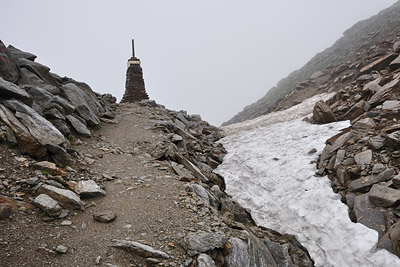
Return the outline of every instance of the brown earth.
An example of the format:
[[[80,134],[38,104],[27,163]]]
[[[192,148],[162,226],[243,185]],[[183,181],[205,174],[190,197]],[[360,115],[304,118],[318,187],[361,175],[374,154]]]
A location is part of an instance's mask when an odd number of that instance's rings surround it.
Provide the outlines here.
[[[160,161],[153,160],[149,153],[154,145],[165,138],[163,134],[157,133],[150,129],[151,124],[157,117],[149,107],[132,104],[121,104],[117,118],[118,124],[102,124],[100,130],[94,132],[92,138],[77,142],[71,147],[77,151],[79,160],[75,167],[76,171],[70,170],[72,176],[97,180],[105,189],[108,196],[85,199],[87,206],[85,211],[75,211],[66,218],[47,222],[42,220],[47,218],[36,208],[20,208],[5,220],[0,220],[0,266],[96,266],[96,258],[105,265],[112,264],[119,266],[147,266],[141,258],[135,258],[133,254],[111,247],[113,239],[130,240],[143,243],[170,254],[171,259],[164,261],[165,266],[179,266],[189,258],[179,243],[188,233],[200,230],[215,231],[227,231],[226,225],[222,223],[212,209],[199,207],[194,199],[185,191],[185,184]],[[29,166],[30,160],[18,161],[19,152],[0,145],[2,151],[0,169],[8,175],[12,172],[24,176],[34,175]],[[116,212],[117,218],[109,223],[99,223],[92,218],[94,212],[109,210]],[[68,250],[66,254],[50,252],[60,245],[66,246]],[[73,225],[67,226],[60,225],[65,220],[71,221]],[[28,194],[21,197],[27,200]]]

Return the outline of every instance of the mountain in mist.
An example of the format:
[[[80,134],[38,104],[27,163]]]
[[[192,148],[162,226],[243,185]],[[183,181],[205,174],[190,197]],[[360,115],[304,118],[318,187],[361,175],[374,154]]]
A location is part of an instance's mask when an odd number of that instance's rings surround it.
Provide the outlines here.
[[[247,106],[232,118],[222,124],[223,126],[255,118],[276,110],[281,110],[297,104],[313,95],[320,93],[336,91],[349,83],[351,79],[342,74],[349,70],[349,75],[355,70],[359,71],[363,67],[386,53],[392,48],[393,44],[400,36],[400,0],[398,2],[374,16],[370,18],[359,22],[344,32],[343,36],[330,47],[314,56],[310,61],[301,68],[293,72],[286,77],[279,81],[277,85],[269,90],[263,97],[254,103]],[[338,76],[340,80],[335,80]]]

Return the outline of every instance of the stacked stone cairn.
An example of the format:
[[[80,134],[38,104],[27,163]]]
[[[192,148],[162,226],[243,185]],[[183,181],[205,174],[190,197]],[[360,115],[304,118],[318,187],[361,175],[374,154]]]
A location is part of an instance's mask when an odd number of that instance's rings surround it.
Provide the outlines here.
[[[143,76],[143,71],[140,65],[140,60],[135,57],[134,46],[134,40],[132,40],[132,47],[133,53],[132,57],[128,61],[128,67],[126,75],[126,90],[121,101],[122,102],[135,102],[149,99],[149,98],[146,92],[145,87]]]

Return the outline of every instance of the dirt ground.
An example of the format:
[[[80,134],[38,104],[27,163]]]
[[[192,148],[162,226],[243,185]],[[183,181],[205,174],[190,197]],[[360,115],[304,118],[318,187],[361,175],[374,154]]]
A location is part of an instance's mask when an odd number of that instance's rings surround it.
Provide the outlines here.
[[[34,207],[20,208],[5,220],[0,220],[0,266],[147,266],[143,260],[128,252],[111,247],[113,240],[129,240],[143,243],[168,253],[172,257],[157,266],[182,266],[189,258],[184,250],[179,244],[186,234],[200,230],[215,230],[224,231],[224,227],[217,216],[207,209],[198,210],[185,189],[185,182],[181,182],[163,163],[152,159],[150,154],[153,146],[164,138],[163,134],[151,130],[152,121],[157,120],[157,114],[153,114],[149,107],[132,104],[119,105],[117,124],[102,124],[101,129],[92,132],[93,138],[81,139],[82,143],[76,141],[72,148],[78,152],[80,160],[75,168],[78,172],[74,175],[86,179],[97,179],[104,188],[108,196],[84,199],[88,207],[83,211],[72,211],[68,217],[48,222],[43,221],[44,217],[40,210]],[[7,175],[14,171],[16,175],[30,176],[34,174],[25,162],[19,162],[14,157],[20,157],[17,151],[1,146],[1,157],[0,170]],[[101,223],[93,220],[93,213],[106,210],[114,211],[118,217],[110,223]],[[52,252],[60,244],[68,249],[66,255]],[[72,221],[72,225],[62,226],[64,220]]]

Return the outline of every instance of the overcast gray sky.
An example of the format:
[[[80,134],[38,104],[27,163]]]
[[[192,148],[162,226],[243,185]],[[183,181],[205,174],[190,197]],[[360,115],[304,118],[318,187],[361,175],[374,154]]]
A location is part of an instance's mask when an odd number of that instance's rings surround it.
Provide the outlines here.
[[[0,22],[2,26],[0,39],[7,45],[11,44],[23,50],[31,52],[38,56],[37,61],[50,67],[54,73],[88,83],[96,92],[113,94],[120,100],[124,92],[127,61],[131,54],[131,38],[135,39],[136,56],[141,59],[147,92],[151,98],[171,109],[186,110],[191,114],[200,114],[204,119],[217,126],[229,119],[247,105],[259,99],[282,78],[303,65],[317,53],[328,47],[341,36],[344,31],[358,21],[369,17],[396,2],[396,0],[282,0],[278,1],[256,0],[204,0],[200,1],[180,0],[135,0],[127,1],[71,0],[67,1],[43,0],[0,0],[2,11]]]

